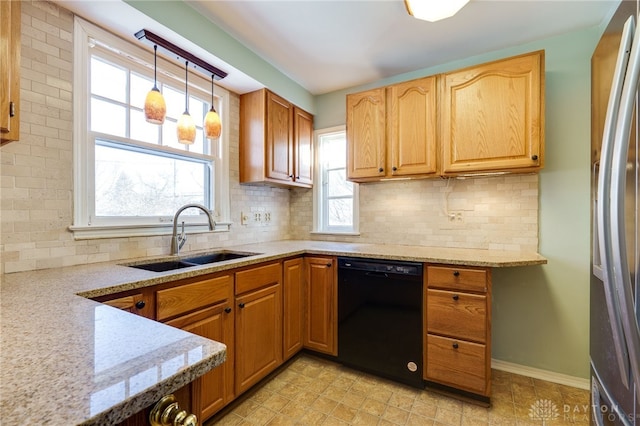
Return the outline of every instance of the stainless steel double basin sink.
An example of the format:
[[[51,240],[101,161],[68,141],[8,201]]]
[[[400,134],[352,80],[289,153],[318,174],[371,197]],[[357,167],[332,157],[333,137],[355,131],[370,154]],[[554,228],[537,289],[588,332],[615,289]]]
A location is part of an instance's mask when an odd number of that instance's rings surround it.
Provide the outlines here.
[[[162,261],[155,261],[147,263],[135,264],[129,264],[125,266],[156,272],[162,272],[190,267],[210,264],[257,255],[258,253],[227,251],[219,251],[212,253],[192,256],[179,259]]]

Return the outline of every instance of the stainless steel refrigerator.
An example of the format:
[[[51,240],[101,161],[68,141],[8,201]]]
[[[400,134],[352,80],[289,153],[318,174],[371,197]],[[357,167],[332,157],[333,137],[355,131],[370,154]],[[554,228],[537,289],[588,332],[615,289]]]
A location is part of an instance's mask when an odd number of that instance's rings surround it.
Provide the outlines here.
[[[590,288],[591,423],[597,425],[640,425],[640,296],[640,222],[640,173],[638,151],[640,147],[637,106],[640,69],[640,31],[638,27],[638,0],[621,2],[594,52],[592,59],[592,237],[593,271]]]

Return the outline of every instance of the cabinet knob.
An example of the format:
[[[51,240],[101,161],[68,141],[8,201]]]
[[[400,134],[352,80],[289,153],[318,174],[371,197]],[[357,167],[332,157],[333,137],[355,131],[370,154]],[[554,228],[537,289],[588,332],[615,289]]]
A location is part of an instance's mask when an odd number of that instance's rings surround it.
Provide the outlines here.
[[[327,263],[326,265],[327,267],[331,267],[332,265],[332,263]]]
[[[453,349],[458,349],[459,346],[458,343],[453,343],[452,345]]]
[[[290,178],[288,179],[293,179],[293,175],[292,174],[288,176]]]
[[[153,426],[197,426],[197,416],[188,413],[184,410],[180,409],[179,403],[175,400],[175,396],[172,394],[164,397],[154,406],[149,415],[149,423]]]
[[[378,171],[379,171],[379,173],[385,172],[384,171],[384,170],[381,166]]]
[[[457,295],[453,295],[452,299],[453,297],[453,301],[454,299],[455,301],[459,300],[459,295],[455,294]]]
[[[460,274],[460,272],[456,270],[456,271],[453,272],[453,276],[458,277]]]
[[[395,167],[392,167],[392,171],[395,171],[393,172],[397,171],[397,167],[393,166]]]
[[[224,310],[227,314],[231,312],[233,310],[229,307],[226,307]]]
[[[135,307],[138,309],[140,309],[144,308],[146,304],[144,300],[140,300],[135,303]]]
[[[239,308],[244,308],[245,307],[245,303],[241,303],[237,306],[239,306]]]
[[[296,176],[295,179],[298,180],[300,179],[300,176]]]
[[[531,159],[534,161],[537,161],[539,157],[537,156],[539,155],[534,155],[536,154],[532,155]]]

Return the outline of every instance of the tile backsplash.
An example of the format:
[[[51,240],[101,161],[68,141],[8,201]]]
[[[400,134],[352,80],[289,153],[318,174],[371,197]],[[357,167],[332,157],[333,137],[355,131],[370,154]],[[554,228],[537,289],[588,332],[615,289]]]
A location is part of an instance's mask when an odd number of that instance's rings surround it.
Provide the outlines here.
[[[169,254],[170,235],[145,237],[75,240],[68,228],[72,223],[73,212],[72,63],[73,15],[55,3],[43,1],[22,1],[21,140],[7,144],[0,149],[0,198],[1,252],[0,273],[4,273]],[[182,252],[283,239],[318,239],[353,242],[536,251],[538,247],[538,175],[512,175],[467,179],[439,179],[369,183],[360,186],[360,235],[347,237],[312,234],[312,190],[239,185],[239,97],[232,92],[230,106],[230,188],[232,225],[230,232],[191,234]],[[271,212],[268,223],[241,225],[241,214],[256,210]]]
[[[538,193],[539,183],[537,174],[503,175],[486,177],[390,181],[360,184],[360,201],[359,236],[334,236],[311,234],[312,211],[304,208],[311,204],[311,192],[297,190],[293,193],[291,202],[292,234],[302,238],[368,243],[417,245],[439,247],[489,249],[536,252],[538,248]]]

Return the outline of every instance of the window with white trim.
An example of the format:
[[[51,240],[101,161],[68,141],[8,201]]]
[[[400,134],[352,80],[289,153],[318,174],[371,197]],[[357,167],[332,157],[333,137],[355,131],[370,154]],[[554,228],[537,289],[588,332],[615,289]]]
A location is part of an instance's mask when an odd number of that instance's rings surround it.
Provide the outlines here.
[[[228,140],[228,117],[229,93],[218,86],[215,91],[214,105],[221,118],[223,132],[219,139],[210,142],[203,133],[203,119],[211,104],[211,80],[191,70],[189,76],[188,109],[196,124],[197,131],[195,144],[189,145],[178,144],[176,131],[177,121],[185,108],[184,64],[173,63],[158,56],[157,85],[166,100],[167,114],[163,126],[145,122],[143,107],[146,94],[153,86],[153,53],[139,45],[128,42],[81,19],[76,17],[74,35],[74,223],[71,229],[77,238],[166,234],[171,228],[173,216],[179,207],[188,203],[200,203],[213,211],[218,230],[228,228],[229,210],[228,153],[224,141]],[[187,209],[181,216],[190,231],[203,230],[208,221],[199,209]]]
[[[333,128],[316,131],[317,164],[316,171],[317,175],[315,179],[319,184],[314,185],[314,233],[343,234],[358,234],[358,185],[346,180],[346,133],[345,126]]]

